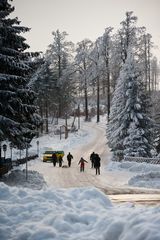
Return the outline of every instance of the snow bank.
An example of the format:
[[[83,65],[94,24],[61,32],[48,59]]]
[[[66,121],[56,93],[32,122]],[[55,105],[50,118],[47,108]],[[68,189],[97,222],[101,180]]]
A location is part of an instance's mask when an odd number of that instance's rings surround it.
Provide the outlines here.
[[[28,171],[26,175],[26,171],[24,170],[17,169],[12,171],[8,174],[3,176],[2,181],[8,185],[11,186],[20,186],[39,190],[46,186],[46,183],[42,175],[36,171]],[[27,180],[26,182],[26,177],[27,175]]]
[[[115,170],[128,171],[138,173],[138,172],[142,173],[153,172],[155,171],[156,172],[160,171],[160,165],[154,164],[145,163],[141,163],[125,161],[119,162],[112,161],[107,165],[106,169],[111,171]]]
[[[151,188],[160,189],[160,172],[151,172],[147,174],[138,175],[131,178],[128,182],[129,185],[141,187]]]
[[[141,173],[130,178],[130,179],[128,182],[128,184],[133,186],[140,187],[149,188],[160,189],[160,165],[157,164],[141,163],[125,161],[121,162],[117,162],[111,161],[106,168],[107,170],[112,171],[116,170],[123,171],[128,171],[134,173]]]
[[[61,189],[54,189],[48,188],[41,190],[33,190],[25,188],[10,187],[1,182],[0,184],[1,199],[0,202],[1,213],[0,218],[0,224],[1,240],[8,240],[10,239],[15,240],[23,239],[32,240],[49,240],[53,239],[58,240],[73,240],[77,239],[82,240],[96,240],[126,240],[130,239],[139,240],[148,239],[146,240],[160,239],[159,225],[160,219],[160,208],[134,208],[130,205],[113,206],[108,198],[101,192],[94,188],[75,188],[67,190]]]

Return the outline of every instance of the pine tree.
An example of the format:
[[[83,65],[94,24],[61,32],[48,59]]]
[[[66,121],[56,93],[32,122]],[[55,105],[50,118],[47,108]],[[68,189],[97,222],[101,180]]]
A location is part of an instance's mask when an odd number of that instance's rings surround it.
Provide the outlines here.
[[[119,160],[123,159],[124,155],[139,156],[151,156],[151,152],[152,146],[151,147],[152,138],[150,128],[151,130],[151,120],[147,116],[146,105],[142,87],[139,78],[140,74],[135,65],[133,57],[131,53],[127,53],[128,56],[124,65],[121,70],[119,80],[118,78],[116,89],[113,97],[110,117],[109,126],[108,124],[107,134],[109,145],[113,149],[115,159]]]
[[[117,80],[116,88],[115,89],[111,103],[111,105],[109,121],[107,128],[107,132],[108,144],[111,149],[112,149],[114,156],[115,160],[121,160],[123,157],[123,142],[125,129],[122,123],[123,113],[124,113],[125,99],[125,84],[124,80],[125,72],[125,68],[123,68],[120,73],[120,75],[118,79]]]
[[[25,147],[26,143],[30,144],[29,143],[35,134],[36,127],[39,123],[39,117],[36,113],[36,107],[34,104],[35,98],[35,94],[29,86],[29,79],[34,69],[31,59],[32,55],[24,52],[29,46],[25,43],[25,39],[19,34],[29,31],[29,28],[20,26],[20,23],[17,18],[10,19],[9,14],[13,12],[15,8],[9,4],[8,0],[0,0],[0,141],[7,140],[13,143],[15,146],[23,148]]]
[[[118,32],[120,42],[118,43],[120,44],[119,46],[121,53],[121,58],[124,64],[127,58],[127,54],[129,49],[131,46],[134,47],[136,46],[136,34],[137,30],[136,26],[137,18],[136,16],[133,16],[133,12],[132,11],[130,12],[126,12],[126,16],[125,20],[121,22],[121,28]]]
[[[132,55],[131,53],[128,57],[127,61],[128,67],[129,65],[128,72],[126,82],[125,92],[126,98],[125,110],[124,111],[125,116],[125,120],[127,124],[127,135],[125,138],[123,143],[124,147],[124,155],[132,156],[145,157],[151,157],[151,151],[153,148],[152,144],[153,142],[151,130],[153,128],[153,124],[151,120],[147,115],[146,104],[146,98],[144,95],[144,88],[139,78],[141,77],[140,72],[136,69],[136,65]]]
[[[47,134],[49,130],[48,127],[48,121],[50,116],[52,116],[52,118],[55,114],[57,115],[58,106],[57,87],[57,78],[53,73],[49,63],[46,59],[43,59],[43,63],[39,69],[36,72],[32,78],[33,83],[33,87],[34,89],[37,93],[37,103],[39,107],[40,111],[41,118],[42,118],[45,120],[42,122],[45,123],[45,130]],[[43,130],[44,124],[43,125],[41,129],[41,132],[43,132]]]

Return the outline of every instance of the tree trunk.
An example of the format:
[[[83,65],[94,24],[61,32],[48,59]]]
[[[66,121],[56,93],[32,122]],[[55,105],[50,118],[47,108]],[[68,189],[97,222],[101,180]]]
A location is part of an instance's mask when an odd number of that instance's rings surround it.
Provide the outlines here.
[[[148,62],[147,60],[148,64],[148,78],[149,90],[149,94],[151,91],[151,83],[150,70],[150,41],[148,38],[148,60],[147,58]]]
[[[97,124],[100,120],[100,108],[99,107],[100,101],[99,98],[100,100],[99,93],[99,77],[97,77]]]
[[[87,82],[86,75],[85,78],[85,84],[84,88],[85,102],[85,121],[88,121],[89,120],[88,109],[88,95]],[[85,72],[86,74],[86,62],[84,61],[83,63]]]
[[[110,108],[110,75],[108,71],[107,76],[107,105],[108,103],[107,112],[107,119],[109,123]]]
[[[88,121],[88,99],[87,86],[86,79],[85,82],[85,87],[84,91],[85,99],[85,121]]]
[[[110,79],[109,64],[109,51],[107,51],[106,65],[107,75],[107,106],[108,104],[107,109],[107,119],[109,123],[110,106]]]
[[[48,126],[48,99],[46,99],[46,106],[45,110],[46,118],[46,133],[50,132],[49,131]]]
[[[43,120],[43,107],[41,102],[40,104],[40,115]],[[43,133],[43,124],[42,122],[40,129],[41,133]]]
[[[147,49],[146,36],[143,37],[145,38],[144,41],[145,54],[144,59],[145,57],[145,80],[146,92],[147,90],[148,86],[147,88],[148,82],[148,71],[147,58]]]

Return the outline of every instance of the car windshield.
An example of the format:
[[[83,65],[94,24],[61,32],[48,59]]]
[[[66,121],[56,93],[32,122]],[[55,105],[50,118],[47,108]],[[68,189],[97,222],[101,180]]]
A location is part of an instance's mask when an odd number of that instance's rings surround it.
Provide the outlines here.
[[[45,154],[53,154],[53,151],[46,151]]]

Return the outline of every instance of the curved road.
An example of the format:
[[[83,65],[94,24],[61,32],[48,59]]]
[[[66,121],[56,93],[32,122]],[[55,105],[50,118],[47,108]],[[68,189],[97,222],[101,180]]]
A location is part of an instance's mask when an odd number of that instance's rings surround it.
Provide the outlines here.
[[[73,154],[74,158],[72,162],[71,168],[59,168],[58,166],[54,168],[51,163],[43,163],[42,161],[38,161],[37,164],[31,164],[30,169],[35,170],[43,174],[44,178],[49,186],[60,188],[80,187],[93,186],[98,188],[105,192],[115,202],[121,202],[130,201],[142,203],[146,202],[151,203],[160,202],[160,191],[158,190],[130,187],[127,185],[127,181],[130,177],[130,173],[122,173],[114,171],[110,172],[104,171],[104,167],[109,161],[110,157],[110,153],[106,143],[107,142],[105,134],[105,125],[94,123],[85,123],[84,121],[83,127],[84,131],[89,128],[91,128],[93,133],[93,138],[91,142],[80,145],[78,149],[70,149],[71,153]],[[101,175],[95,175],[95,169],[90,168],[90,162],[89,157],[92,151],[98,152],[102,160]],[[82,155],[88,162],[85,166],[85,172],[81,173],[79,170],[78,161]],[[65,159],[64,165],[68,165],[66,159]]]

